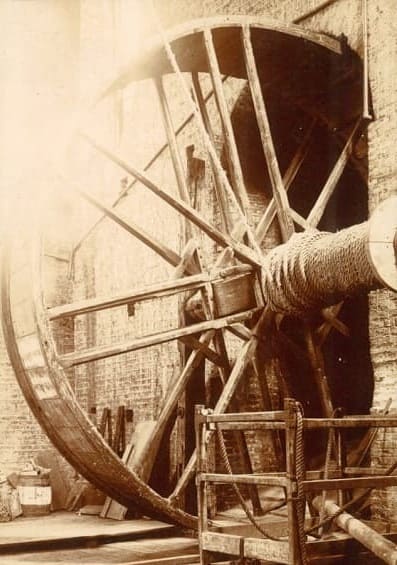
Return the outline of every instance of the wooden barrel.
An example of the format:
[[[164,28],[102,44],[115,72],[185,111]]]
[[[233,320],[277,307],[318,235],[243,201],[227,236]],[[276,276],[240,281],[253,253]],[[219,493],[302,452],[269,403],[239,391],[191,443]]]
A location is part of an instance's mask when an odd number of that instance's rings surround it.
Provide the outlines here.
[[[21,473],[19,477],[18,486],[18,490],[22,511],[24,516],[41,516],[50,514],[52,493],[50,483],[49,473],[45,473],[39,474],[32,471],[28,473]]]

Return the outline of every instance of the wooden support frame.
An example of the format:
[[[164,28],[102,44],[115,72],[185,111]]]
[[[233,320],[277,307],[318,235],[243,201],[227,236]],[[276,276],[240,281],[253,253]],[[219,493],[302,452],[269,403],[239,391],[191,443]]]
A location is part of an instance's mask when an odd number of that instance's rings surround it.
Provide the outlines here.
[[[217,556],[222,555],[224,559],[243,559],[247,558],[274,561],[288,565],[301,565],[319,555],[327,554],[331,559],[333,547],[340,556],[340,540],[330,540],[326,538],[313,541],[306,540],[303,545],[299,538],[298,507],[299,473],[297,468],[298,448],[297,435],[299,426],[303,425],[304,429],[329,427],[338,429],[357,426],[366,423],[375,426],[397,427],[397,418],[382,416],[351,416],[343,418],[319,419],[317,425],[313,425],[315,418],[304,418],[298,425],[299,405],[292,399],[286,399],[283,411],[259,413],[217,414],[201,406],[197,406],[195,420],[198,457],[196,480],[198,490],[199,518],[199,540],[202,563],[208,565],[219,560]],[[216,531],[208,520],[207,509],[207,486],[213,483],[224,484],[239,483],[276,485],[285,488],[288,513],[288,536],[278,540],[248,537]],[[259,423],[265,423],[278,429],[280,423],[286,431],[286,472],[274,474],[236,475],[209,472],[205,467],[208,434],[212,426],[217,425],[254,426]],[[320,511],[323,506],[327,517],[333,517],[338,526],[350,534],[352,539],[356,540],[389,565],[397,563],[397,545],[361,521],[353,517],[332,501],[326,499],[324,505],[320,495],[313,499],[313,507]],[[339,477],[339,472],[331,472],[328,478],[322,478],[322,471],[307,471],[301,486],[306,493],[319,491],[393,485],[397,484],[397,476],[390,475],[381,477],[367,472],[364,477]],[[341,472],[361,474],[361,468],[345,468]],[[344,548],[349,540],[344,538]]]

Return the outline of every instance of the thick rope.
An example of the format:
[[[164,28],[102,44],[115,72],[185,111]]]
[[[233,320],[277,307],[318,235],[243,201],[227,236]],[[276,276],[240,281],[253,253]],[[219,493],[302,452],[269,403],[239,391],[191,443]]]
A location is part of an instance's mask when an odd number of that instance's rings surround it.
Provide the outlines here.
[[[297,413],[296,444],[296,470],[297,492],[297,502],[296,506],[298,529],[298,537],[300,553],[300,557],[302,565],[307,565],[306,541],[305,526],[305,521],[306,499],[303,487],[303,482],[305,478],[304,441],[303,434],[303,410],[301,404]]]
[[[236,482],[232,482],[232,486],[239,500],[241,506],[250,522],[264,537],[274,541],[284,541],[287,539],[283,537],[275,537],[264,529],[258,522],[250,509],[239,488]],[[222,432],[222,431],[217,424],[216,428],[222,460],[229,475],[233,477],[233,471],[229,460],[225,443]],[[268,512],[270,512],[280,508],[286,504],[286,501],[282,501],[280,504],[270,509]]]
[[[288,242],[273,249],[263,260],[262,285],[265,298],[272,310],[291,315],[297,315],[320,309],[339,302],[350,295],[363,291],[367,292],[381,287],[381,283],[376,277],[370,263],[366,249],[368,233],[368,221],[333,234],[326,232],[309,231],[293,235]]]

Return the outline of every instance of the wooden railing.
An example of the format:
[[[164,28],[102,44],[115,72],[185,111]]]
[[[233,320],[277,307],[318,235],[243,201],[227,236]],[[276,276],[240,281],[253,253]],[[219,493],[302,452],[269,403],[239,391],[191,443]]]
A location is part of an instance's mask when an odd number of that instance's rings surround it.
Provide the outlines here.
[[[200,552],[202,565],[217,562],[228,562],[232,559],[259,559],[294,565],[304,565],[310,562],[315,555],[331,555],[336,552],[340,553],[341,540],[316,539],[307,535],[316,532],[321,535],[324,525],[333,522],[350,536],[344,538],[345,544],[353,543],[359,553],[357,541],[387,564],[397,564],[397,547],[390,539],[396,539],[397,535],[393,533],[383,536],[366,523],[351,516],[347,511],[350,507],[357,507],[373,488],[383,488],[397,485],[397,475],[393,475],[397,462],[388,468],[348,466],[343,438],[343,430],[349,428],[386,428],[397,427],[397,416],[371,415],[334,418],[305,418],[299,403],[292,399],[286,399],[283,411],[217,414],[201,406],[196,407],[197,472],[196,478],[198,499]],[[266,521],[267,532],[263,529],[261,520],[250,513],[247,504],[242,503],[250,521],[261,531],[263,537],[248,537],[240,535],[223,533],[209,517],[208,508],[209,504],[208,489],[210,484],[232,484],[241,500],[238,484],[284,488],[287,513],[286,536],[277,538],[270,530],[270,524]],[[267,430],[271,431],[282,430],[285,434],[286,468],[282,472],[270,473],[237,474],[232,472],[226,460],[227,473],[215,472],[208,449],[209,444],[215,433],[221,438],[224,430]],[[328,455],[332,451],[335,461],[330,469],[326,463],[324,469],[305,471],[304,440],[306,430],[329,429]],[[346,490],[368,489],[359,497],[347,499]],[[309,527],[305,515],[308,493],[311,493],[310,506],[312,514]],[[336,504],[329,496],[329,491],[336,492]]]

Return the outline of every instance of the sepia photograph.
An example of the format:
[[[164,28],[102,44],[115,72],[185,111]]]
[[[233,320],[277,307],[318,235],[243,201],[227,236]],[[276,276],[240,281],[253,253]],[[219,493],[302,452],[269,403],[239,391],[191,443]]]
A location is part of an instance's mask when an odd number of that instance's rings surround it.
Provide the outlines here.
[[[94,565],[397,565],[397,186],[397,0],[0,0],[0,486],[0,564]]]

